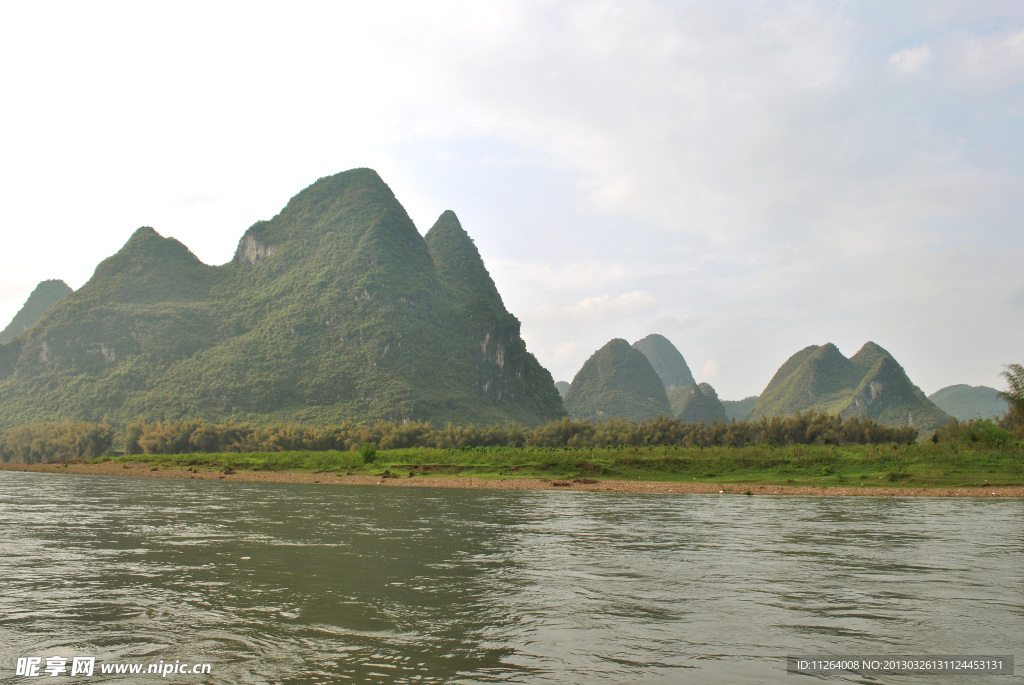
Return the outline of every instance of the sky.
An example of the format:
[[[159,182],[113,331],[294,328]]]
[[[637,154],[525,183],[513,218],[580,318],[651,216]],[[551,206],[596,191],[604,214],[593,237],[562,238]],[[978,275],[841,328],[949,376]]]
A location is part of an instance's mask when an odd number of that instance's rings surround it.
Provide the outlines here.
[[[228,262],[246,228],[279,212],[289,198],[320,177],[357,167],[372,167],[387,182],[423,234],[446,208],[454,210],[479,249],[508,309],[520,319],[527,346],[557,380],[571,380],[589,356],[611,339],[663,334],[679,348],[699,381],[709,381],[724,400],[759,394],[788,356],[807,346],[833,342],[849,357],[870,339],[889,350],[926,394],[956,383],[1002,388],[1002,366],[1024,357],[1024,2],[802,2],[619,0],[612,2],[432,2],[90,2],[2,3],[0,11],[0,327],[12,318],[39,281],[58,277],[76,289],[142,225],[178,239],[210,265]]]

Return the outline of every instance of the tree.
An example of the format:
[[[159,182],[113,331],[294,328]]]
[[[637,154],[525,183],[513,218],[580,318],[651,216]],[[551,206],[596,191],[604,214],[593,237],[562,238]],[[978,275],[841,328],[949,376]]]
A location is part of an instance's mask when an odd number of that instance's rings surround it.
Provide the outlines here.
[[[1001,374],[1006,381],[1008,386],[1007,390],[999,392],[999,396],[1007,402],[1009,411],[1003,422],[1004,426],[1019,432],[1024,430],[1024,365],[1018,364],[1009,364]]]

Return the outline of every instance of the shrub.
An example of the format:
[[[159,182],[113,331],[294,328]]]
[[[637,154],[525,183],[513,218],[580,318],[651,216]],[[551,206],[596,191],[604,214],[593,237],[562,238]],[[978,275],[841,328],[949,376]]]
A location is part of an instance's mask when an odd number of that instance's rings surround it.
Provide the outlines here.
[[[372,463],[376,459],[377,449],[373,443],[366,442],[360,447],[359,452],[364,464]]]

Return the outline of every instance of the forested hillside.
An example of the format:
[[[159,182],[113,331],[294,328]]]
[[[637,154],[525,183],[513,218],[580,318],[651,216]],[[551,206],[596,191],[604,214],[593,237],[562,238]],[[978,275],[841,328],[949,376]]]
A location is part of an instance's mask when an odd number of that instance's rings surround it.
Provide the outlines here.
[[[233,261],[220,266],[205,265],[179,242],[147,227],[138,229],[119,252],[102,262],[84,287],[51,306],[34,326],[0,348],[0,427],[54,421],[107,421],[121,426],[133,421],[181,419],[328,422],[372,420],[498,423],[509,419],[533,426],[565,415],[551,376],[526,349],[519,332],[519,321],[505,308],[477,250],[453,213],[446,211],[424,239],[390,190],[373,170],[359,169],[320,179],[294,197],[276,217],[256,223],[241,238]]]

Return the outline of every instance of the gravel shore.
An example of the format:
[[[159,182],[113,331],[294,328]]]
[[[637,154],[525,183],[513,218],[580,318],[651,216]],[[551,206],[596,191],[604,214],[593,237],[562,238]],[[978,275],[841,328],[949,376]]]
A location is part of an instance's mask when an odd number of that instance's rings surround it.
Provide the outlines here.
[[[0,464],[1,470],[51,473],[260,482],[269,482],[400,487],[468,488],[491,489],[620,492],[639,493],[664,493],[782,495],[909,497],[915,496],[984,497],[1024,497],[1024,486],[1001,486],[952,488],[823,486],[825,487],[697,483],[577,479],[569,480],[526,478],[489,478],[426,476],[381,478],[373,476],[339,475],[334,472],[314,473],[291,472],[241,471],[226,473],[202,468],[188,469],[177,468],[163,469],[142,463],[120,464],[107,462],[98,464]]]

